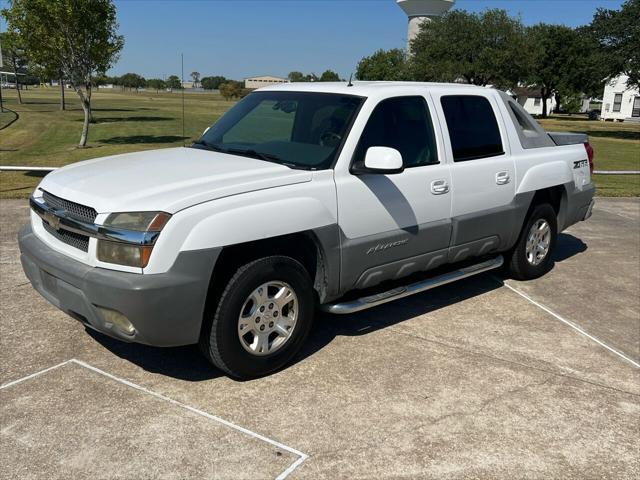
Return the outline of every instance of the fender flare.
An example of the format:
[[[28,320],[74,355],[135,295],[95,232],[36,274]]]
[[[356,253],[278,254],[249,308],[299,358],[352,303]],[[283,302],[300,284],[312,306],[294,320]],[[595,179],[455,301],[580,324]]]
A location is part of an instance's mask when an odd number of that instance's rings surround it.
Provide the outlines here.
[[[555,161],[537,165],[528,169],[518,187],[516,194],[523,194],[529,192],[533,192],[559,185],[566,185],[574,181],[572,172],[566,162],[562,161]]]

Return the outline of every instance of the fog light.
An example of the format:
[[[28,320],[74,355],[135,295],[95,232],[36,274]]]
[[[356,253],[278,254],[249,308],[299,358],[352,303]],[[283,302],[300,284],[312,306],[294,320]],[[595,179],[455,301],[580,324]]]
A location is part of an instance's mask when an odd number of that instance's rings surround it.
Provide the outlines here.
[[[97,307],[101,314],[105,322],[110,323],[123,333],[129,336],[133,335],[135,332],[135,328],[127,318],[121,313],[117,311],[101,307]]]

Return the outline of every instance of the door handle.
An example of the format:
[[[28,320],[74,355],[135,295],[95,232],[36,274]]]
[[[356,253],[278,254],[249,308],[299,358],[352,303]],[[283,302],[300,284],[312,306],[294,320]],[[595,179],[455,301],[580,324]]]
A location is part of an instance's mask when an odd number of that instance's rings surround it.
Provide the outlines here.
[[[438,180],[431,181],[431,185],[430,189],[432,194],[437,195],[445,194],[449,192],[449,186],[446,180],[442,179]]]
[[[504,185],[509,183],[510,181],[510,177],[508,172],[506,171],[502,171],[497,173],[496,174],[495,178],[497,186],[498,185]]]

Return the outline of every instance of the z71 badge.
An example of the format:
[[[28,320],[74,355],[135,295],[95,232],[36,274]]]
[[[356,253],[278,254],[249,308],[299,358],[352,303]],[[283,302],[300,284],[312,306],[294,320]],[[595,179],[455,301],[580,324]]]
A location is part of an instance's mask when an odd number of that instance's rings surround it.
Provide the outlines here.
[[[586,160],[574,161],[574,169],[578,169],[580,168],[587,167],[588,165],[588,160],[584,159]]]

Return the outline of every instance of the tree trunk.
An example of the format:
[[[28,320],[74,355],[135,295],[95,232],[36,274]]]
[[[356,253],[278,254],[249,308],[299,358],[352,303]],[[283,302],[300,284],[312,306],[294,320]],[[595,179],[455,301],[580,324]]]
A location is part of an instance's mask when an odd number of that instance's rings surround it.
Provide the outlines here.
[[[554,113],[560,113],[560,106],[561,108],[560,101],[560,96],[559,92],[556,92],[555,95],[556,104],[554,109]]]
[[[90,124],[95,122],[92,114],[91,102],[92,90],[91,84],[90,83],[85,85],[86,91],[87,108],[88,110],[89,120]]]
[[[89,96],[83,91],[81,87],[77,86],[72,83],[73,87],[80,99],[82,108],[84,113],[84,119],[81,137],[78,146],[80,148],[85,148],[88,140],[89,126],[91,114],[90,96]]]
[[[60,110],[64,110],[66,109],[65,102],[65,90],[64,81],[61,77],[59,80],[60,88]]]
[[[12,57],[13,63],[13,70],[15,78],[15,85],[17,93],[18,101],[19,104],[22,104],[22,101],[20,87],[19,78],[16,66],[16,57]]]
[[[541,88],[542,111],[542,118],[546,118],[548,114],[547,107],[547,102],[549,95],[547,89],[543,87],[544,88]]]

